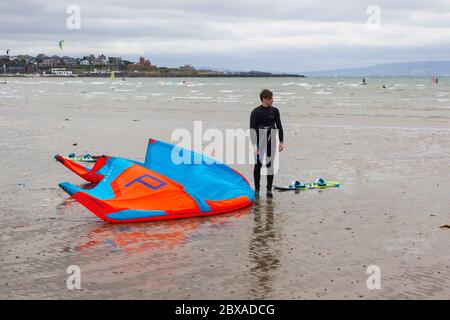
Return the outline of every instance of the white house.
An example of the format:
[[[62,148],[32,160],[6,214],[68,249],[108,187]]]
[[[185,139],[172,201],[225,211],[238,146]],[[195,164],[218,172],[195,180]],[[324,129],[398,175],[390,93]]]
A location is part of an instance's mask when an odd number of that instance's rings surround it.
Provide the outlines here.
[[[53,75],[62,76],[72,76],[73,72],[64,68],[52,68],[51,70],[51,74]]]

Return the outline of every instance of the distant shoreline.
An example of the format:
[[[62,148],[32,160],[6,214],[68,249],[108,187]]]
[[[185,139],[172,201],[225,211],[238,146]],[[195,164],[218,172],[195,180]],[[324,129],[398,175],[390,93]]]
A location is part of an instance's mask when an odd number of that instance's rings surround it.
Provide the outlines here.
[[[431,76],[427,76],[417,75],[419,76],[390,75],[386,76],[374,75],[341,76],[309,75],[285,74],[258,75],[238,74],[218,74],[186,75],[175,75],[171,74],[167,75],[157,75],[129,74],[127,75],[115,74],[116,79],[125,78],[182,78],[186,79],[193,78],[339,78],[343,79],[348,78],[367,78],[365,79],[383,78],[387,79],[392,78],[428,78]],[[55,75],[43,75],[21,74],[7,74],[5,78],[72,78],[110,78],[110,73],[105,74],[81,75],[71,75],[67,76]],[[450,78],[450,75],[441,75],[438,77],[443,79]],[[0,75],[0,84],[5,77],[4,75]]]
[[[114,76],[118,79],[119,78],[187,78],[185,79],[194,78],[282,78],[302,78],[307,77],[303,75],[289,74],[257,74],[259,75],[251,74],[207,74],[189,75],[169,74],[165,75],[159,74],[160,75],[150,74],[140,74],[129,74],[125,75],[117,74]],[[6,75],[6,78],[110,78],[111,74],[107,73],[105,74],[89,74],[64,76],[56,75],[40,75],[18,74],[10,74]]]

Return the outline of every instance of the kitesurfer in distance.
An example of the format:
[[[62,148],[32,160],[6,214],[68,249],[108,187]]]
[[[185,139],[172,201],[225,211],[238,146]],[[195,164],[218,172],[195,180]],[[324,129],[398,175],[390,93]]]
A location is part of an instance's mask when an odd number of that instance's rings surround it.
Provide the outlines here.
[[[256,162],[254,168],[255,197],[259,197],[262,162],[265,158],[265,164],[268,170],[267,175],[267,197],[273,197],[272,190],[274,175],[274,170],[273,159],[275,159],[276,149],[276,138],[274,134],[278,131],[278,134],[280,143],[278,149],[281,153],[284,147],[283,140],[284,138],[283,129],[280,117],[280,113],[277,108],[272,106],[273,100],[273,93],[267,89],[263,89],[260,94],[261,105],[257,107],[251,112],[250,123],[251,141],[255,152]]]
[[[363,77],[361,85],[366,85],[367,83],[366,84],[366,79],[364,78]]]

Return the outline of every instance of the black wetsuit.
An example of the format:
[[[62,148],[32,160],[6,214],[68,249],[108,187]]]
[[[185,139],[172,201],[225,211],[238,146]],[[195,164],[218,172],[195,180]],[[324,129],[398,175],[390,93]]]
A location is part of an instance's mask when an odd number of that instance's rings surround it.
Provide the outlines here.
[[[266,167],[271,170],[267,176],[267,189],[268,191],[272,189],[273,179],[274,177],[272,164],[271,160],[275,157],[276,149],[276,141],[273,137],[271,140],[272,133],[271,129],[277,129],[278,131],[280,143],[283,143],[284,134],[283,133],[283,128],[281,122],[279,110],[272,106],[265,107],[261,105],[253,110],[250,117],[251,140],[253,145],[256,145],[260,153],[257,159],[254,169],[254,175],[255,189],[260,190],[260,182],[262,162],[263,157],[266,156]],[[272,156],[272,147],[274,151]]]

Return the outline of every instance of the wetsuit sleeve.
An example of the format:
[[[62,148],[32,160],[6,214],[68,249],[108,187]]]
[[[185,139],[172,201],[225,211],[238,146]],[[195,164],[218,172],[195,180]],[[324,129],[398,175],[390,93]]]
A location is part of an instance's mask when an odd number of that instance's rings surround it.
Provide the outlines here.
[[[276,127],[278,130],[280,143],[283,143],[284,139],[284,134],[282,125],[281,121],[280,114],[279,110],[277,108],[275,123],[276,123]]]
[[[257,145],[257,129],[258,127],[256,118],[256,114],[255,110],[253,110],[250,117],[250,137],[252,145]]]

